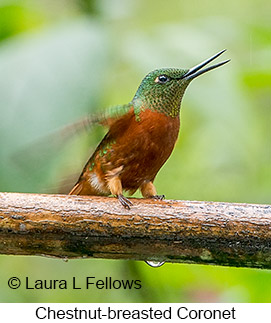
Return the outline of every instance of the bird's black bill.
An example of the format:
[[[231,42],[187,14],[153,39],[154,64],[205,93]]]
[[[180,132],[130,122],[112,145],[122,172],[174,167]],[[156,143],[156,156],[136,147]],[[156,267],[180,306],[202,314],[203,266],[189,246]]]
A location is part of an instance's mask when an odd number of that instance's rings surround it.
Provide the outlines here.
[[[224,49],[201,63],[190,69],[189,70],[189,71],[181,77],[184,79],[189,80],[193,79],[198,76],[204,73],[221,66],[225,64],[230,61],[230,59],[228,60],[223,61],[219,63],[203,69],[202,68],[212,61],[218,57],[227,50],[225,49]]]

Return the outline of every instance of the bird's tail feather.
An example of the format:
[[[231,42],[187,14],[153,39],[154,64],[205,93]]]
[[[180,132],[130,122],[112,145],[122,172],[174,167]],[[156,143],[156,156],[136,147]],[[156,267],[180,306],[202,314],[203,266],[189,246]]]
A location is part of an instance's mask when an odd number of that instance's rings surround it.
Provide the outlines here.
[[[82,182],[78,183],[72,188],[72,189],[69,193],[68,195],[80,195],[81,191],[82,193],[83,186]]]

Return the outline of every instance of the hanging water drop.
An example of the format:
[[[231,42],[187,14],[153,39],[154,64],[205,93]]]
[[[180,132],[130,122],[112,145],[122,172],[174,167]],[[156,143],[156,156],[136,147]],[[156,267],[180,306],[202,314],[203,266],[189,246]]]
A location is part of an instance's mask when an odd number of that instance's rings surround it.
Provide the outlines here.
[[[145,261],[145,263],[154,268],[156,268],[161,267],[164,263],[165,265],[165,261],[160,262],[156,261]]]

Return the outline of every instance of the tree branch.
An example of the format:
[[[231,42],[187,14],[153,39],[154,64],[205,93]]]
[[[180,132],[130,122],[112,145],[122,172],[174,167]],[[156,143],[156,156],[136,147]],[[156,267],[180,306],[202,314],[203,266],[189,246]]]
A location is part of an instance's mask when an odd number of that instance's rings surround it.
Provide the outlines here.
[[[271,205],[267,205],[181,201],[156,201],[140,199],[132,199],[134,206],[129,210],[124,209],[115,198],[56,195],[46,195],[15,193],[0,193],[0,254],[29,255],[44,255],[63,258],[85,257],[146,260],[222,265],[244,267],[271,268]]]

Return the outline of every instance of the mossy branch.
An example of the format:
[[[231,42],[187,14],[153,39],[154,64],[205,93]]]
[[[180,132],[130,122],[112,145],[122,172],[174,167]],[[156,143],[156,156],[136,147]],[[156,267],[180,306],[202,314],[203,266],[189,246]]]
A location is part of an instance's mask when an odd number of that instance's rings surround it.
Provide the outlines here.
[[[115,198],[13,193],[0,193],[0,254],[29,255],[39,255],[66,258],[89,257],[102,258],[147,260],[221,265],[243,267],[271,268],[271,205],[242,204],[230,203],[186,201],[158,201],[139,199],[132,199],[134,206],[129,210],[124,209]]]

